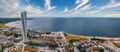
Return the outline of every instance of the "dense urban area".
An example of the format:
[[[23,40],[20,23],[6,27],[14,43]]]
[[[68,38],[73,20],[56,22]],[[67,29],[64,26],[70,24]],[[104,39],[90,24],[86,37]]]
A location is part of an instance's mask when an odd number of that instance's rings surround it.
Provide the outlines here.
[[[96,37],[92,37],[86,38],[88,37],[74,35],[66,33],[61,31],[62,32],[45,32],[38,30],[30,30],[32,29],[27,30],[27,41],[28,41],[27,43],[23,43],[22,40],[22,30],[17,28],[0,28],[0,52],[119,52],[120,50],[120,41],[112,39],[109,40],[105,39],[101,39]]]

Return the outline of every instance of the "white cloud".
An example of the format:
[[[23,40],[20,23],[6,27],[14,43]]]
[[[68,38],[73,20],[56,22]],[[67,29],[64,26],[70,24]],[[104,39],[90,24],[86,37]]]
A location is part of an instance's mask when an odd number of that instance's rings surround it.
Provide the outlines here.
[[[42,9],[41,11],[40,8],[31,6],[31,5],[27,6],[26,6],[24,10],[28,12],[28,13],[35,14],[39,14],[43,13]]]
[[[120,6],[120,2],[117,2],[113,1],[115,2],[111,1],[112,2],[100,8],[101,9],[106,9],[110,8],[119,7]]]
[[[110,3],[115,3],[116,0],[109,0],[112,2]]]
[[[79,12],[77,11],[74,12],[69,14],[66,16],[70,16],[79,14]]]
[[[0,9],[5,10],[3,11],[9,12],[14,10],[18,8],[19,6],[19,0],[0,0]]]
[[[116,7],[119,7],[120,6],[120,2],[116,2],[116,0],[110,0],[111,2],[104,6],[98,8],[98,10],[91,11],[88,13],[93,14],[103,11],[102,10],[113,8]]]
[[[116,13],[112,14],[103,14],[100,16],[107,17],[120,17],[120,14],[118,13],[114,14]]]
[[[90,4],[86,5],[89,1],[90,0],[76,0],[76,2],[74,2],[78,5],[77,6],[68,12],[71,13],[66,16],[76,15],[79,14],[81,10],[86,10],[92,8],[90,7],[91,5]],[[82,7],[83,5],[83,8],[80,7]],[[84,6],[84,5],[85,5],[86,6]]]
[[[29,6],[30,4],[29,0],[24,0],[26,1]]]
[[[64,11],[60,12],[63,13],[64,13],[68,12],[68,8],[66,7],[65,7]]]
[[[102,10],[95,10],[87,12],[90,14],[94,14],[101,11]]]
[[[45,0],[45,6],[48,12],[49,11],[53,9],[57,7],[55,6],[51,6],[51,0]]]
[[[89,2],[89,0],[81,0],[81,4],[80,1],[76,0],[76,4],[78,4],[77,6],[73,9],[76,10],[83,6],[83,5],[87,4]],[[79,3],[79,4],[78,3]]]
[[[89,5],[86,5],[82,8],[79,10],[87,10],[92,8],[91,5],[92,4],[87,4]]]
[[[81,2],[81,0],[76,0],[76,4],[82,3]]]

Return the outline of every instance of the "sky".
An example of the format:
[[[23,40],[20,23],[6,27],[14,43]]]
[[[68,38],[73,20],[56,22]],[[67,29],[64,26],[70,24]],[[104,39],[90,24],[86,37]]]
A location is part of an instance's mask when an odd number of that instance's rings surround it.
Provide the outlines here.
[[[29,17],[120,17],[120,0],[0,0],[0,17],[18,17],[20,16],[20,12],[25,11],[27,11]]]

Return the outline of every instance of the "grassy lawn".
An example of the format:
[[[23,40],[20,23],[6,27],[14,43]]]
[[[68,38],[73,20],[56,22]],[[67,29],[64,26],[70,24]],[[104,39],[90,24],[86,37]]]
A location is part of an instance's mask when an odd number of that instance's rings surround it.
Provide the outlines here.
[[[3,24],[0,24],[0,28],[11,28]]]
[[[75,35],[71,34],[67,34],[66,37],[67,41],[72,40],[87,40],[87,38],[85,37]]]
[[[31,39],[33,38],[29,39],[29,42],[33,42],[42,43],[46,43],[44,41],[36,39]]]
[[[16,50],[11,50],[13,51],[9,51],[12,52],[19,52]]]
[[[42,41],[43,40],[33,39],[29,39],[29,45],[39,46],[42,47],[46,46],[46,42]]]

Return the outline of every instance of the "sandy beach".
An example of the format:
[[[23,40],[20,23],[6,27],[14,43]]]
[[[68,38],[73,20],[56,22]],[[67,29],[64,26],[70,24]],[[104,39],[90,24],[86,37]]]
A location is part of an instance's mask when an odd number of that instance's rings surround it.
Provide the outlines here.
[[[115,41],[120,41],[120,38],[112,37],[94,37],[97,38],[106,40]],[[94,38],[93,36],[89,36],[77,35],[73,34],[69,34],[67,35],[74,36],[85,38],[89,39]]]

